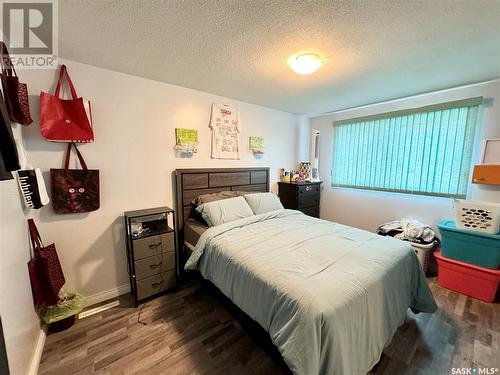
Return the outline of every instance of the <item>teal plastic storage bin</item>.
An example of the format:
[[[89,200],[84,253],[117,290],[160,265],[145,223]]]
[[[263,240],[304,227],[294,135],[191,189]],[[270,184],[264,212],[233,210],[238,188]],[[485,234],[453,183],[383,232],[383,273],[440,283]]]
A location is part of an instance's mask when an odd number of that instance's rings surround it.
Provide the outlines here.
[[[438,222],[438,227],[441,234],[441,251],[443,256],[449,258],[479,266],[494,269],[498,269],[500,265],[500,234],[495,235],[491,234],[457,229],[454,221],[449,220]]]

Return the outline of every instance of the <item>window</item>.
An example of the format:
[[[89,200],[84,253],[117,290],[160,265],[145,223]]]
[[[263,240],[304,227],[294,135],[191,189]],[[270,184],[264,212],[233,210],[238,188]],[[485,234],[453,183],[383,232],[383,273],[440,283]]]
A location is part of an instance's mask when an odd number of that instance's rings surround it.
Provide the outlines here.
[[[467,190],[477,115],[482,98],[474,98],[419,108],[342,121],[334,122],[334,144],[332,178],[332,186],[386,191],[403,193],[465,198]]]

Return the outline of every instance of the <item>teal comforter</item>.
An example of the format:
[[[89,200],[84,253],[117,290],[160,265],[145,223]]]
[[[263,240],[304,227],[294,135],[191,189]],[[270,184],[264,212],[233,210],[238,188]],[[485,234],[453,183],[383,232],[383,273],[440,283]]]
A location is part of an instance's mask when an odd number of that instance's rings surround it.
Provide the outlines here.
[[[210,228],[202,235],[185,267],[188,271],[198,269],[205,278],[211,281],[240,308],[264,328],[280,351],[289,368],[296,374],[366,374],[378,361],[385,346],[389,343],[397,328],[403,323],[408,308],[415,312],[434,312],[437,307],[415,254],[410,245],[404,242],[335,223],[313,218],[292,210],[279,210],[242,219]]]

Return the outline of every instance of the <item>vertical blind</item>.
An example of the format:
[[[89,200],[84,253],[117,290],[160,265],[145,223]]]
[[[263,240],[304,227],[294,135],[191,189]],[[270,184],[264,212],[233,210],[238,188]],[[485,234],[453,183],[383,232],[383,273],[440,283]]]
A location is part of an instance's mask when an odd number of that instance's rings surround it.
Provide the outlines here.
[[[345,187],[438,196],[464,198],[467,190],[478,109],[483,98],[474,98],[401,111],[342,121],[334,123],[334,144],[332,178],[332,187]]]

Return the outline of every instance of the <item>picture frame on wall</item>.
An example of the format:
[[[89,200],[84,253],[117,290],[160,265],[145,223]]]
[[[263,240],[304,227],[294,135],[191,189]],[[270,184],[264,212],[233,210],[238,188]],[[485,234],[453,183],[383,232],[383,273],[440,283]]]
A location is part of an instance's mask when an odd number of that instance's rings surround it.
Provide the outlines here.
[[[486,139],[485,141],[482,162],[482,164],[492,164],[499,165],[500,163],[500,138],[495,138],[497,139]]]

